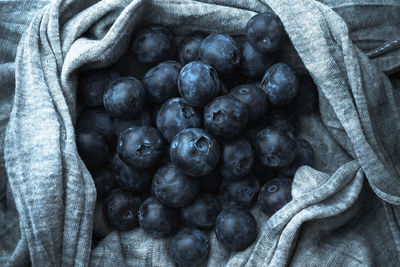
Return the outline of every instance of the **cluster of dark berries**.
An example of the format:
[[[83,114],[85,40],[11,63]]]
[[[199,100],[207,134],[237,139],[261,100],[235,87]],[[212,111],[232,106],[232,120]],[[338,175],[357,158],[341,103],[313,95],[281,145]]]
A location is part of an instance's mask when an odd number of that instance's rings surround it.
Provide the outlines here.
[[[278,17],[271,13],[262,13],[251,18],[246,27],[246,36],[232,37],[226,34],[212,34],[194,33],[185,37],[175,46],[176,41],[168,29],[162,26],[147,26],[135,36],[131,48],[145,73],[136,77],[122,77],[112,68],[84,72],[79,81],[79,96],[85,106],[77,121],[76,142],[80,156],[93,176],[96,185],[98,202],[95,217],[94,238],[99,240],[105,236],[108,228],[124,231],[140,226],[152,239],[170,237],[169,252],[174,261],[183,266],[200,264],[206,259],[209,251],[208,232],[214,230],[218,241],[229,251],[242,251],[254,242],[257,236],[257,222],[249,210],[256,201],[263,212],[270,216],[291,200],[291,179],[299,166],[312,164],[314,156],[313,148],[306,140],[296,137],[296,115],[316,111],[317,90],[310,76],[299,76],[288,64],[277,62],[276,58],[285,36],[284,28]]]

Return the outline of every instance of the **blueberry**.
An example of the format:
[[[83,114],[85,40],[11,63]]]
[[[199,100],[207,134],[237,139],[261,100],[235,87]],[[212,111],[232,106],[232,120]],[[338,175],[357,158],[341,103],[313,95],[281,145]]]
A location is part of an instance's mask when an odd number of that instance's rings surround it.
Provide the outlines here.
[[[299,90],[298,84],[298,80],[295,72],[288,64],[282,63],[276,63],[269,68],[264,75],[261,83],[262,89],[267,96],[270,103],[277,106],[285,105],[289,103],[297,94]]]
[[[228,208],[223,210],[218,216],[216,220],[215,232],[218,241],[227,249],[231,251],[241,251],[245,249],[253,243],[257,236],[257,224],[255,218],[250,212],[240,209]]]
[[[295,156],[296,150],[296,144],[295,139],[292,133],[287,131],[281,131],[269,128],[265,128],[259,132],[256,137],[256,148],[258,155],[259,159],[263,164],[264,166],[277,168],[286,167],[290,165],[293,161]]]
[[[200,188],[199,182],[196,178],[190,177],[182,173],[172,164],[168,164],[157,171],[154,176],[152,184],[153,191],[156,197],[165,205],[172,207],[181,207],[186,205],[195,198]]]
[[[285,35],[284,27],[278,16],[272,13],[268,12],[269,13],[261,13],[254,16],[249,20],[246,26],[246,38],[249,43],[258,51],[264,53],[268,53],[277,51],[280,48]]]
[[[217,72],[214,68],[209,65],[199,61],[193,61],[184,66],[181,71],[178,77],[178,88],[181,95],[190,105],[198,107],[202,107],[206,105],[210,100],[214,98],[219,94],[220,90],[220,83],[219,78]]]
[[[118,137],[121,133],[122,132],[127,129],[134,126],[151,126],[151,118],[150,113],[144,110],[141,111],[141,112],[134,117],[130,119],[126,119],[116,118],[114,120],[113,126],[114,130],[114,134]]]
[[[157,25],[152,25],[144,28],[138,33],[133,42],[132,51],[135,53],[139,60],[141,62],[148,65],[153,66],[160,62],[171,59],[173,58],[175,50],[174,41],[172,35],[167,28]]]
[[[312,79],[310,75],[300,75],[299,78],[299,91],[295,98],[293,99],[291,104],[289,107],[291,112],[298,114],[306,114],[314,112],[318,110],[318,92],[317,87]]]
[[[314,151],[311,145],[308,141],[304,139],[299,138],[297,139],[296,140],[296,154],[293,163],[289,166],[280,170],[279,169],[279,174],[285,177],[289,177],[292,178],[297,170],[299,168],[304,165],[308,165],[311,166],[314,160]]]
[[[237,44],[235,40],[230,36],[226,34],[212,33],[205,38],[201,44],[199,51],[199,54],[202,61],[214,67],[219,72],[223,73],[227,73],[232,71],[238,67],[240,63],[241,54]]]
[[[141,192],[146,189],[151,182],[152,177],[143,171],[139,171],[123,163],[121,159],[116,154],[112,161],[112,167],[115,177],[115,181],[120,187],[130,191],[137,192]]]
[[[217,216],[221,210],[221,207],[217,199],[213,196],[209,194],[204,194],[199,196],[187,206],[181,208],[181,214],[182,222],[186,225],[196,228],[207,229],[214,227]]]
[[[181,266],[197,266],[206,260],[209,250],[208,239],[207,235],[203,232],[196,229],[184,228],[178,232],[175,236],[173,236],[169,242],[169,254],[174,261]]]
[[[147,233],[154,238],[163,238],[169,236],[177,227],[179,223],[179,219],[178,212],[176,209],[165,206],[160,202],[153,196],[145,200],[141,205],[138,212],[138,216],[140,225],[143,231]]]
[[[79,78],[79,85],[78,83],[79,88],[80,98],[82,99],[86,106],[90,107],[103,106],[103,97],[104,91],[108,88],[109,84],[120,76],[117,71],[110,69],[97,69],[95,70],[90,70],[83,73]]]
[[[182,98],[172,98],[163,104],[158,113],[157,118],[157,128],[169,143],[177,133],[187,128],[197,128],[202,126],[202,115],[200,111],[196,108],[190,105]]]
[[[126,231],[135,228],[138,224],[137,212],[141,203],[141,198],[131,193],[120,188],[117,188],[110,192],[105,199],[103,208],[104,213],[110,224],[118,230],[122,231]]]
[[[268,101],[266,96],[264,92],[259,87],[254,84],[246,84],[237,86],[230,91],[229,95],[237,99],[247,106],[248,112],[248,118],[249,122],[257,122],[267,113],[268,107]]]
[[[145,99],[145,90],[142,83],[137,79],[133,77],[124,77],[116,80],[110,84],[108,88],[104,93],[103,100],[105,109],[114,117],[129,118],[133,118],[136,114],[142,110],[144,105]]]
[[[288,131],[294,134],[296,133],[295,117],[294,116],[286,115],[285,113],[278,111],[273,111],[275,112],[270,112],[267,116],[265,120],[265,128],[269,128],[277,130],[286,131]]]
[[[228,205],[232,207],[245,208],[249,209],[253,204],[255,200],[260,189],[260,183],[255,177],[251,176],[248,178],[237,181],[233,181],[225,180],[222,185],[222,189],[224,202]]]
[[[199,178],[201,182],[201,192],[210,194],[217,195],[220,193],[220,187],[223,179],[219,172],[220,171],[214,171],[204,176],[200,177]]]
[[[142,80],[143,84],[146,89],[149,100],[156,103],[161,103],[174,96],[178,96],[177,79],[179,74],[182,67],[180,63],[175,61],[170,60],[161,63],[152,68],[146,72]]]
[[[111,148],[107,139],[104,135],[93,129],[89,129],[85,128],[83,129],[78,129],[76,135],[76,143],[79,155],[82,159],[88,169],[92,170],[101,167],[108,159]]]
[[[97,200],[101,200],[102,199],[111,191],[115,188],[117,187],[117,185],[115,181],[115,176],[111,169],[107,167],[104,167],[93,174],[97,195]]]
[[[220,155],[220,150],[219,145],[216,140],[203,129],[195,128],[190,128],[181,131],[172,140],[170,148],[170,153],[171,161],[176,165],[179,170],[185,174],[198,177],[211,173],[218,163]]]
[[[117,144],[117,152],[120,159],[126,164],[130,166],[135,168],[142,169],[148,168],[155,165],[162,155],[164,143],[160,134],[155,128],[147,126],[134,126],[123,131],[120,135]]]
[[[191,34],[182,39],[182,40],[179,45],[178,52],[179,61],[184,65],[192,61],[200,61],[199,53],[199,49],[202,42],[204,38],[204,34],[199,32],[198,32]]]
[[[104,135],[112,144],[116,137],[113,128],[114,119],[104,109],[100,108],[90,108],[92,109],[87,109],[78,117],[77,122],[77,129],[93,129],[98,131]]]
[[[262,53],[253,48],[251,44],[246,41],[240,45],[242,57],[241,58],[240,69],[242,73],[248,77],[255,78],[261,78],[268,68],[274,63],[275,59],[274,54],[268,54]]]
[[[246,125],[248,120],[248,111],[245,104],[233,97],[228,95],[229,96],[221,96],[216,98],[205,107],[204,112],[204,124],[207,130],[217,137],[228,138],[232,138],[238,136],[242,132]]]
[[[271,216],[289,202],[290,202],[292,198],[291,193],[291,189],[292,181],[288,179],[276,178],[267,182],[261,189],[258,198],[258,204],[260,208],[266,215]]]
[[[254,160],[254,152],[249,142],[243,138],[237,139],[224,142],[222,148],[222,156],[220,170],[221,174],[225,179],[229,179],[234,180],[239,179],[243,177],[249,173],[252,167]]]

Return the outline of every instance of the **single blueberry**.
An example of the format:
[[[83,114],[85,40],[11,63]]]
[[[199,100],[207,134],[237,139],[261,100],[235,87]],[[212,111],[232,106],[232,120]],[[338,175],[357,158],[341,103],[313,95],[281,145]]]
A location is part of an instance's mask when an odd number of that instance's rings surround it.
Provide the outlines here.
[[[140,197],[135,195],[130,192],[120,188],[117,188],[110,192],[105,199],[103,208],[104,214],[108,220],[109,223],[118,230],[122,231],[126,231],[135,228],[138,224],[138,220],[137,213],[140,205],[142,201]]]
[[[275,58],[274,54],[270,54],[262,53],[256,50],[249,42],[245,41],[240,45],[242,57],[241,59],[240,68],[241,72],[248,77],[255,78],[261,78],[268,68],[275,62]]]
[[[142,169],[148,168],[155,165],[162,155],[164,144],[164,142],[161,135],[155,128],[147,126],[134,126],[123,131],[120,135],[117,144],[117,152],[120,159],[126,164],[130,166],[135,168]]]
[[[172,207],[181,207],[186,205],[194,199],[199,191],[200,187],[199,181],[196,178],[190,177],[180,172],[176,166],[172,164],[168,164],[157,171],[154,176],[152,184],[152,188],[155,195],[163,204]]]
[[[166,206],[161,203],[156,197],[152,196],[145,200],[141,205],[138,212],[138,216],[140,225],[144,232],[145,232],[154,238],[163,238],[169,236],[176,229],[179,224],[179,217],[178,210]]]
[[[109,159],[109,154],[111,150],[110,145],[106,137],[97,130],[84,128],[85,129],[78,129],[76,135],[76,143],[78,152],[80,157],[81,157],[87,168],[91,170],[99,168]]]
[[[148,99],[153,102],[157,103],[161,103],[174,96],[178,96],[177,79],[179,74],[182,67],[180,63],[175,61],[169,60],[170,61],[165,61],[157,65],[146,72],[142,80],[144,86],[147,92]]]
[[[142,110],[144,105],[145,99],[145,90],[142,83],[137,79],[133,77],[124,77],[116,80],[110,84],[108,88],[104,93],[103,100],[105,109],[114,117],[129,118],[133,118],[136,114]]]
[[[112,145],[115,141],[116,137],[113,128],[114,118],[111,117],[109,113],[102,108],[90,108],[81,113],[77,120],[77,129],[93,129],[98,131],[104,135]]]
[[[117,137],[125,130],[131,127],[136,126],[151,126],[151,117],[149,112],[144,110],[142,110],[139,114],[135,115],[135,117],[128,119],[115,118],[113,123],[114,133]]]
[[[199,51],[200,59],[207,64],[211,65],[219,72],[223,73],[227,73],[232,71],[238,67],[240,63],[241,54],[238,46],[235,40],[230,36],[226,34],[212,33],[205,38],[201,44]]]
[[[242,132],[246,125],[248,120],[248,111],[246,105],[241,102],[235,98],[231,96],[227,95],[228,96],[221,96],[216,98],[205,107],[204,112],[204,124],[207,130],[217,137],[228,138],[232,138],[238,136]]]
[[[188,205],[181,208],[181,218],[183,223],[188,226],[196,228],[205,229],[210,229],[214,227],[216,219],[221,210],[221,207],[217,199],[213,196],[209,194],[204,194],[199,196],[193,201]]]
[[[262,79],[261,85],[262,89],[267,96],[270,103],[277,106],[285,105],[292,101],[297,94],[299,90],[298,81],[295,71],[287,64],[283,63],[276,63],[269,68],[264,75]]]
[[[285,34],[283,25],[278,16],[272,13],[269,12],[265,13],[261,13],[254,16],[249,20],[246,26],[246,38],[249,43],[258,51],[264,53],[268,53],[277,51],[281,47]]]
[[[93,177],[95,184],[97,195],[97,200],[101,200],[102,199],[111,191],[115,188],[117,187],[117,185],[115,181],[115,175],[111,169],[107,167],[102,168],[98,170],[99,171],[94,172]]]
[[[314,160],[314,156],[315,154],[313,148],[310,143],[306,140],[301,138],[297,138],[296,141],[296,154],[293,163],[289,166],[279,170],[279,174],[284,177],[294,178],[293,177],[298,168],[302,166],[307,165],[311,166]]]
[[[115,177],[115,181],[120,187],[130,191],[137,192],[141,192],[147,189],[152,180],[152,176],[150,176],[146,173],[142,171],[139,171],[127,165],[116,155],[115,155],[112,161],[112,167]]]
[[[299,75],[299,91],[292,101],[289,107],[290,111],[296,114],[306,114],[314,112],[318,110],[318,92],[317,87],[310,75]]]
[[[170,146],[170,154],[171,160],[181,172],[196,177],[205,175],[212,172],[218,163],[220,155],[220,149],[219,145],[215,139],[203,129],[195,128],[188,128],[178,133],[173,139]]]
[[[208,255],[209,250],[208,239],[207,235],[203,232],[196,229],[184,228],[171,238],[169,242],[169,254],[174,261],[180,266],[184,266],[186,267],[193,266],[197,266],[204,262]]]
[[[280,168],[289,166],[293,162],[296,152],[296,144],[295,139],[292,133],[269,128],[265,128],[259,132],[256,137],[256,148],[258,155],[259,159],[263,164],[264,166],[271,167]]]
[[[239,179],[243,177],[249,173],[252,167],[254,160],[254,152],[249,142],[245,138],[241,138],[223,142],[222,149],[222,154],[220,170],[221,175],[226,179],[235,180]]]
[[[200,32],[196,32],[194,33],[184,37],[180,43],[178,49],[178,57],[181,64],[185,65],[192,61],[198,61],[200,60],[199,53],[199,49],[202,42],[205,36],[205,34]]]
[[[220,90],[220,81],[217,72],[214,68],[209,65],[199,61],[193,61],[184,66],[181,71],[178,77],[178,87],[180,95],[192,106],[201,107],[205,106],[210,100],[214,98],[219,94]]]
[[[87,71],[80,75],[78,83],[80,98],[82,99],[86,106],[90,107],[103,106],[103,97],[104,91],[108,88],[109,84],[120,76],[118,72],[114,70],[110,69],[98,69],[92,70]]]
[[[267,97],[260,87],[254,84],[245,84],[237,86],[230,91],[229,95],[237,99],[247,106],[248,112],[248,118],[249,122],[257,122],[267,113],[268,107],[268,102]]]
[[[223,182],[221,192],[223,192],[223,197],[224,201],[228,206],[241,208],[245,208],[250,209],[257,197],[257,195],[260,189],[260,183],[255,177],[251,176],[247,178],[237,181],[232,181],[226,180]]]
[[[132,50],[141,62],[150,66],[153,66],[160,62],[167,60],[172,59],[175,53],[175,49],[173,37],[167,28],[159,25],[151,25],[142,29],[136,36],[133,42]]]
[[[241,251],[245,249],[253,243],[257,236],[257,223],[254,217],[251,213],[247,211],[242,209],[230,208],[226,208],[219,214],[216,220],[215,232],[217,240],[227,249],[231,251]]]
[[[178,132],[187,128],[197,128],[202,126],[202,115],[200,111],[196,108],[190,105],[182,98],[172,98],[163,104],[158,112],[156,123],[158,129],[165,139],[169,142],[173,139]]]
[[[266,215],[271,216],[279,210],[289,202],[290,202],[292,198],[291,193],[291,189],[292,181],[289,179],[276,178],[269,181],[268,180],[261,189],[258,198],[258,204],[260,208]]]

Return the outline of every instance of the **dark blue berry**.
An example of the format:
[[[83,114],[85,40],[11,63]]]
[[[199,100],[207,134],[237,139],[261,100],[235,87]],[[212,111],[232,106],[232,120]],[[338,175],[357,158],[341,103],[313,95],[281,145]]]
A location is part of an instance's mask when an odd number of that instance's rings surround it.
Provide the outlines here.
[[[268,180],[261,189],[258,198],[258,204],[260,208],[266,215],[271,216],[289,202],[290,202],[292,198],[291,193],[291,189],[292,181],[289,179],[276,178],[269,181]]]
[[[280,168],[289,166],[293,162],[296,152],[296,145],[295,138],[291,132],[286,131],[281,131],[269,128],[265,128],[259,132],[256,137],[256,148],[258,155],[259,159],[264,166],[271,167]]]
[[[220,90],[220,83],[219,78],[217,72],[214,68],[209,65],[199,61],[193,61],[184,66],[181,71],[178,77],[178,86],[179,92],[184,99],[191,105],[198,107],[202,107],[206,105],[210,100],[214,98],[219,94]]]
[[[199,51],[200,59],[204,62],[214,67],[219,72],[223,73],[227,73],[232,71],[238,67],[240,63],[241,54],[237,44],[235,40],[230,36],[226,34],[213,33],[206,37],[201,44]]]
[[[176,229],[179,224],[179,217],[178,210],[166,206],[161,203],[156,197],[152,196],[145,200],[141,205],[138,212],[138,216],[140,225],[144,232],[145,232],[154,238],[163,238],[169,236]]]
[[[227,96],[221,96],[216,98],[205,107],[204,112],[204,124],[208,131],[217,137],[228,138],[232,138],[238,136],[242,132],[246,125],[248,120],[248,111],[246,105],[241,102],[235,98],[229,95]]]
[[[117,71],[110,69],[98,69],[94,70],[90,70],[83,73],[79,80],[79,93],[81,98],[86,106],[90,107],[103,106],[103,97],[104,91],[108,88],[109,84],[120,76]]]
[[[209,250],[208,239],[207,235],[203,232],[196,229],[185,228],[180,230],[176,235],[172,237],[169,243],[169,254],[174,261],[180,266],[188,267],[189,266],[197,266],[206,260]]]
[[[202,126],[202,115],[200,111],[196,108],[190,105],[182,98],[172,98],[163,104],[158,112],[157,119],[157,127],[160,132],[169,143],[177,133],[187,128],[197,128]]]
[[[143,109],[144,104],[145,100],[145,90],[142,83],[137,79],[133,77],[123,77],[125,78],[120,78],[111,83],[108,88],[104,93],[103,100],[105,109],[114,117],[129,118],[133,118],[139,112]]]
[[[296,154],[293,163],[289,166],[279,170],[279,174],[285,177],[293,178],[294,175],[298,168],[302,166],[307,165],[311,166],[314,160],[314,151],[311,145],[308,141],[304,139],[299,138],[297,139],[296,140]]]
[[[130,192],[120,188],[117,188],[110,192],[105,199],[103,209],[104,209],[104,213],[110,224],[118,230],[122,231],[126,231],[135,228],[138,224],[138,219],[137,214],[139,207],[141,203],[141,197],[137,196]]]
[[[172,164],[168,164],[157,171],[154,176],[152,184],[152,188],[155,195],[162,203],[170,207],[181,207],[186,205],[195,198],[200,188],[199,182],[196,178],[190,177],[182,173]]]
[[[114,129],[114,132],[117,137],[125,130],[131,127],[136,126],[151,126],[151,118],[150,113],[144,110],[142,110],[139,114],[135,115],[135,117],[128,119],[115,118],[114,121],[113,125]]]
[[[152,176],[143,171],[139,171],[127,165],[116,155],[115,155],[112,161],[112,166],[115,177],[115,181],[120,187],[130,191],[137,192],[142,192],[144,189],[145,191],[151,182]]]
[[[77,129],[93,129],[98,131],[104,135],[111,143],[115,142],[116,137],[113,129],[114,118],[112,118],[108,112],[101,108],[94,108],[88,109],[81,113],[77,120]]]
[[[198,61],[200,60],[199,53],[199,49],[202,42],[204,38],[204,34],[199,32],[198,32],[191,34],[182,39],[182,40],[179,45],[178,52],[179,61],[184,65],[192,61]]]
[[[141,62],[150,66],[153,66],[163,61],[168,60],[173,58],[175,51],[174,41],[172,35],[167,28],[157,25],[152,25],[144,28],[139,32],[135,38],[133,43],[132,50]]]
[[[148,99],[153,102],[157,103],[161,103],[174,96],[178,96],[177,79],[179,74],[182,67],[180,63],[172,60],[160,63],[146,72],[142,80],[144,87],[146,88]]]
[[[227,249],[231,251],[241,251],[245,249],[253,243],[257,236],[257,224],[255,219],[253,215],[249,212],[242,209],[228,208],[223,210],[218,216],[216,220],[215,232],[218,241]]]
[[[164,142],[161,135],[155,128],[147,126],[134,126],[123,131],[120,135],[117,144],[117,152],[120,159],[126,164],[130,166],[135,168],[142,169],[148,168],[155,165],[162,155],[164,144]]]
[[[170,152],[171,161],[175,164],[180,171],[188,175],[195,176],[202,176],[212,172],[218,163],[220,155],[220,149],[216,140],[203,129],[195,128],[190,128],[180,131],[174,138],[171,143]]]
[[[115,175],[110,168],[106,167],[105,167],[101,169],[95,172],[94,172],[93,176],[95,184],[97,195],[97,200],[101,200],[102,199],[111,191],[115,188],[117,187],[117,185],[115,181]]]
[[[254,84],[245,84],[237,86],[230,91],[229,95],[237,99],[247,106],[248,112],[248,118],[249,122],[257,122],[267,113],[268,107],[268,102],[267,97],[260,87]]]
[[[242,56],[240,65],[240,69],[242,73],[248,77],[255,78],[261,78],[268,68],[274,63],[275,59],[274,54],[270,54],[262,53],[258,51],[249,43],[246,41],[241,44],[241,50]]]
[[[264,53],[268,53],[277,51],[281,47],[285,34],[283,25],[278,16],[272,13],[261,13],[254,16],[248,21],[246,28],[246,38],[249,43],[258,51]]]
[[[223,142],[222,149],[222,154],[220,170],[222,176],[227,179],[234,180],[239,179],[243,177],[249,173],[252,167],[254,160],[254,152],[249,142],[243,138]]]
[[[205,229],[209,229],[214,227],[217,216],[221,210],[220,204],[217,199],[213,196],[209,194],[205,194],[199,196],[187,206],[181,208],[181,214],[182,222],[187,225],[196,228]]]
[[[260,183],[255,177],[251,176],[247,178],[237,181],[233,181],[225,180],[222,185],[222,189],[224,202],[228,205],[232,207],[245,208],[250,209],[257,197],[257,195],[260,189]]]
[[[270,103],[277,106],[285,105],[292,101],[297,94],[299,90],[298,81],[295,71],[287,64],[283,63],[276,63],[269,68],[264,75],[262,79],[261,85],[262,89],[267,96]]]
[[[101,167],[109,158],[109,154],[111,150],[109,143],[106,137],[102,134],[94,129],[89,129],[86,128],[77,130],[76,137],[76,143],[79,155],[82,159],[88,169],[92,170]]]

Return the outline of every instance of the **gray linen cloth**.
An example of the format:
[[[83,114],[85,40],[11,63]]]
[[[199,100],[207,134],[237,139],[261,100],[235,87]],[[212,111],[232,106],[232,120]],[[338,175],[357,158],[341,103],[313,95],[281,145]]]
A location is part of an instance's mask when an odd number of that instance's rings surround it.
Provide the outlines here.
[[[260,227],[257,241],[243,252],[229,253],[219,245],[213,232],[210,236],[211,251],[206,266],[400,266],[400,155],[399,87],[395,90],[386,75],[400,70],[400,2],[396,0],[258,0],[211,0],[207,1],[171,0],[109,0],[97,1],[77,0],[25,1],[0,1],[0,266],[174,266],[167,253],[168,241],[151,239],[139,228],[126,232],[112,231],[92,250],[91,241],[96,194],[92,178],[77,154],[73,127],[76,117],[77,70],[103,67],[115,63],[120,56],[127,51],[132,33],[145,23],[164,24],[179,35],[197,30],[243,35],[246,22],[257,13],[272,10],[281,18],[292,44],[285,46],[282,61],[292,64],[299,73],[309,71],[318,86],[320,113],[300,117],[300,135],[311,142],[316,152],[316,161],[313,167],[303,167],[296,173],[292,190],[293,200],[269,219],[256,207],[252,209]]]

